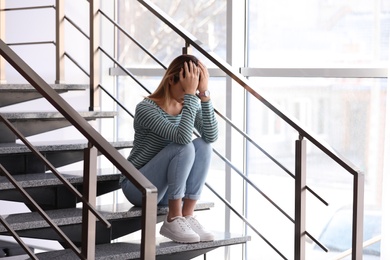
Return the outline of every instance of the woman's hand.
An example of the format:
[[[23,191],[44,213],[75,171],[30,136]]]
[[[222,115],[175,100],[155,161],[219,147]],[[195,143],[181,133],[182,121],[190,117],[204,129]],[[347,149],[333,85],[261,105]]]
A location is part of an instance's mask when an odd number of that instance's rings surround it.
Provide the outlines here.
[[[198,62],[198,66],[200,69],[200,77],[199,84],[198,88],[199,92],[203,92],[207,90],[208,90],[208,84],[209,74],[207,68],[204,64],[199,61]]]
[[[195,95],[198,88],[199,82],[199,78],[201,71],[201,69],[197,67],[195,63],[191,61],[187,62],[185,62],[183,67],[180,71],[180,81],[184,90],[185,94],[190,94]]]

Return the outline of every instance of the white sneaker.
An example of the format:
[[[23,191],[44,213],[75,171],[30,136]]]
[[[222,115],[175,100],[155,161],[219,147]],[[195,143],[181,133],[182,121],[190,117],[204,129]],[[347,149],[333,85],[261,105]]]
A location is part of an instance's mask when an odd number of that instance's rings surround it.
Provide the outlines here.
[[[176,242],[181,243],[196,243],[200,242],[200,238],[198,234],[193,231],[188,223],[187,224],[186,218],[179,216],[174,218],[173,218],[171,222],[169,222],[165,218],[163,225],[162,225],[160,230],[160,234]]]
[[[213,241],[214,239],[214,234],[204,228],[194,216],[186,216],[187,223],[188,223],[193,231],[199,235],[200,239],[200,241],[204,242],[209,241]]]

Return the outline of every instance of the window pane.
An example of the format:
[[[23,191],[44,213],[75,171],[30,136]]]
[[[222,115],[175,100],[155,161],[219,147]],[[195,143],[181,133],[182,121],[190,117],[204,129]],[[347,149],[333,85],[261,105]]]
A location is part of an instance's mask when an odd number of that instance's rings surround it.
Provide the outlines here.
[[[363,65],[375,65],[388,59],[390,17],[388,1],[365,1],[359,0],[343,1],[305,0],[292,1],[286,0],[249,0],[249,63],[251,67],[310,66],[329,66],[350,64]]]
[[[207,44],[214,52],[218,53],[221,57],[225,57],[226,41],[226,0],[207,0],[195,1],[165,0],[163,1],[152,1],[160,8],[203,43]],[[163,62],[168,63],[176,56],[180,55],[185,44],[184,40],[147,10],[137,0],[118,0],[119,19],[120,23],[129,33],[133,37],[145,48]],[[155,64],[155,62],[151,59],[124,35],[119,32],[119,50],[120,60],[132,65],[137,64]],[[195,49],[193,54],[197,55]]]

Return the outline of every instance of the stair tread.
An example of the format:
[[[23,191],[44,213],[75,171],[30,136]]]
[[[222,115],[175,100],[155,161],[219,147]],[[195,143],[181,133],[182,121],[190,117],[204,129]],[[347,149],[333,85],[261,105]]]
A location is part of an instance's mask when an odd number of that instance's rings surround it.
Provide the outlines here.
[[[42,173],[22,174],[14,175],[13,177],[18,183],[23,188],[42,187],[62,185],[62,183],[53,173],[49,172],[47,173]],[[105,169],[99,169],[97,173],[97,181],[101,182],[102,181],[115,180],[119,181],[120,173],[109,173],[113,170]],[[75,184],[79,184],[83,183],[83,171],[73,171],[69,172],[61,173],[70,183]],[[10,190],[14,190],[16,188],[8,180],[5,176],[0,176],[0,191]]]
[[[249,236],[247,236],[225,233],[215,233],[215,240],[210,242],[204,242],[192,244],[184,244],[176,243],[168,239],[159,237],[156,241],[156,255],[161,256],[198,250],[213,249],[217,247],[226,246],[245,243],[251,240]],[[131,243],[125,242],[96,245],[95,259],[139,259],[140,255],[140,244],[136,242]],[[43,253],[36,254],[41,259],[76,259],[76,257],[72,250],[68,249]]]
[[[86,140],[66,140],[64,141],[40,142],[33,144],[35,148],[39,151],[44,152],[64,151],[81,150],[87,148],[88,144]],[[28,147],[23,144],[17,143],[0,143],[0,155],[3,154],[29,153],[31,153]],[[131,148],[133,145],[133,141],[118,141],[114,142],[109,142],[116,148]]]
[[[0,92],[19,91],[23,92],[24,91],[36,91],[36,90],[32,85],[28,84],[0,84]],[[85,90],[89,88],[89,84],[50,84],[51,87],[56,90]]]
[[[142,217],[142,208],[133,206],[130,202],[124,202],[123,203],[107,205],[101,205],[96,207],[103,217],[109,221],[129,218]],[[36,212],[28,212],[26,213],[21,213],[11,214],[7,216],[3,216],[8,223],[15,231],[28,230],[49,227],[46,221]],[[82,223],[82,208],[69,208],[67,209],[46,210],[46,213],[58,226],[80,224]],[[205,202],[199,201],[196,205],[195,210],[204,210],[209,209],[215,205],[211,202]],[[157,215],[165,215],[168,210],[168,206],[158,206],[157,211]],[[7,230],[2,226],[0,226],[0,233],[4,232]]]
[[[59,112],[3,112],[5,113],[1,113],[5,118],[12,121],[17,120],[38,119],[65,119],[63,115]],[[82,111],[78,113],[85,118],[102,118],[113,117],[117,115],[117,112],[109,111],[104,111],[100,112],[96,111]]]

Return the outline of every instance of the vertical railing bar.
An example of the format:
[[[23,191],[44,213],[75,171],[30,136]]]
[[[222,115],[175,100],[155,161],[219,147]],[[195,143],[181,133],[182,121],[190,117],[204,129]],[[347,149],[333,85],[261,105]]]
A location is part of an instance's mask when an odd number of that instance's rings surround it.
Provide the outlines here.
[[[65,32],[64,23],[64,7],[65,1],[61,0],[56,0],[56,9],[55,7],[56,13],[56,78],[55,83],[57,84],[61,84],[65,82],[65,65],[64,52],[65,54],[64,45],[64,30]]]
[[[156,228],[155,228],[157,221],[157,197],[154,191],[153,192],[153,187],[145,187],[145,193],[143,194],[142,205],[142,219],[141,242],[141,252],[140,257],[144,260],[151,260],[156,258]]]
[[[295,215],[294,238],[294,260],[305,260],[305,243],[306,221],[306,162],[306,140],[300,135],[298,140],[296,140],[295,159]]]
[[[0,214],[0,221],[5,228],[10,232],[16,241],[24,250],[32,259],[38,260],[38,259],[35,255],[30,249],[24,242],[20,237],[12,228],[2,216]]]
[[[99,32],[100,24],[100,17],[98,13],[100,0],[89,0],[90,7],[89,10],[89,16],[90,32],[89,34],[90,38],[89,43],[90,41],[90,89],[89,93],[90,99],[89,110],[92,111],[99,110],[100,106],[100,102],[99,95],[98,86],[100,79],[100,58],[98,50],[99,49],[100,31]]]
[[[0,1],[0,39],[3,39],[5,42],[5,28],[6,24],[5,17],[5,10],[4,12],[5,5],[5,1]],[[5,60],[1,55],[0,57],[0,84],[5,84],[6,82],[6,77],[5,72],[6,74],[5,65]]]
[[[94,207],[96,207],[97,175],[97,159],[98,153],[96,147],[92,146],[90,142],[88,144],[88,148],[84,149],[84,161],[83,184],[83,194],[87,201]],[[95,251],[96,229],[96,218],[93,214],[88,208],[83,206],[82,211],[82,245],[81,252],[83,256],[87,259],[95,259]]]
[[[362,246],[363,248],[363,227],[364,205],[364,175],[360,172],[354,176],[353,182],[353,204],[352,227],[352,260],[358,260],[362,259],[363,251]]]
[[[77,247],[74,244],[63,232],[51,219],[46,213],[34,200],[25,190],[24,188],[20,186],[10,173],[0,164],[0,171],[4,173],[9,181],[14,185],[16,189],[20,192],[46,221],[57,233],[70,247],[77,255],[83,259],[81,253]]]

